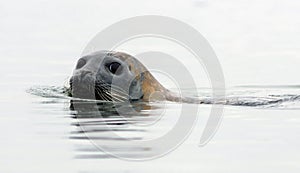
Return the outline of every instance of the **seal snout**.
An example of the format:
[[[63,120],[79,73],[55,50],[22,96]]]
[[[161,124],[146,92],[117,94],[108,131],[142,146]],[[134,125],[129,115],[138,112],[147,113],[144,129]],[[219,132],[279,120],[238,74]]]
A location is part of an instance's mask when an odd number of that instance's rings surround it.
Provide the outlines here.
[[[85,83],[89,82],[94,78],[95,74],[94,76],[93,72],[84,70],[77,72],[77,74],[73,75],[72,78],[73,82],[76,82]]]
[[[85,81],[89,81],[92,77],[93,79],[93,73],[90,71],[89,71],[84,70],[80,72],[78,76],[79,80],[84,82]]]
[[[70,78],[70,85],[72,89],[76,89],[76,88],[81,90],[87,88],[85,89],[90,89],[90,87],[94,85],[94,82],[95,74],[93,74],[93,72],[85,70],[80,70],[82,71],[79,71]]]

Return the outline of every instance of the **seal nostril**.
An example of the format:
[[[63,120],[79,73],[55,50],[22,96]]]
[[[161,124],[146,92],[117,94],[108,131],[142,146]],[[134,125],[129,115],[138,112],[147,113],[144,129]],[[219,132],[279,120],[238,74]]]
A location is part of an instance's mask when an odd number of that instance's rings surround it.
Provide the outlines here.
[[[82,68],[86,63],[86,60],[84,59],[79,59],[76,66],[76,69]]]

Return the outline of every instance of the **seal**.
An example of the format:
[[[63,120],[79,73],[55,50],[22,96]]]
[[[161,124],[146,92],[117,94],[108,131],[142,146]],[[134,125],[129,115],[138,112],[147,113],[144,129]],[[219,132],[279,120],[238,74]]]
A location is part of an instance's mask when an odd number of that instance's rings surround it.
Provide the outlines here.
[[[143,64],[134,57],[124,52],[106,51],[98,51],[91,54],[81,57],[78,61],[69,82],[70,84],[70,96],[85,99],[92,99],[108,101],[117,101],[121,102],[128,101],[147,101],[166,100],[175,102],[198,103],[202,103],[198,98],[182,97],[178,94],[174,93],[167,89],[161,84],[155,78]]]

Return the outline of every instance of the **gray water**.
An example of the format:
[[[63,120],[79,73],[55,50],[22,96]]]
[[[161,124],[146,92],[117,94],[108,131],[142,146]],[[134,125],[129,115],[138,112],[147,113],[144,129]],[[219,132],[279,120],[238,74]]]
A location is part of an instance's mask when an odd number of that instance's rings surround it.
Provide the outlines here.
[[[180,111],[180,104],[168,102],[168,104],[152,103],[152,110],[165,109],[169,110],[159,120],[161,124],[153,128],[151,122],[158,120],[155,112],[144,112],[137,116],[117,117],[109,108],[102,107],[107,116],[100,117],[98,111],[87,114],[79,114],[70,109],[70,98],[63,93],[63,86],[33,86],[24,90],[2,93],[2,99],[6,96],[15,96],[14,102],[16,105],[12,106],[9,101],[2,102],[5,114],[1,119],[2,144],[1,169],[16,172],[21,168],[31,172],[51,172],[55,171],[76,172],[149,172],[157,171],[166,172],[192,172],[205,171],[222,172],[226,170],[233,170],[233,172],[271,171],[275,169],[279,172],[287,170],[291,172],[298,170],[299,150],[299,117],[300,101],[299,96],[300,88],[296,86],[234,87],[230,88],[227,95],[224,116],[222,123],[213,139],[205,147],[199,147],[199,141],[210,111],[210,103],[201,105],[196,125],[188,139],[172,152],[160,158],[148,161],[133,162],[116,158],[109,153],[100,150],[91,141],[111,141],[110,149],[124,156],[132,158],[144,157],[151,154],[153,150],[141,147],[118,145],[123,138],[116,138],[106,135],[107,130],[117,131],[120,135],[131,140],[137,140],[152,139],[170,130],[177,118],[176,114]],[[201,97],[213,102],[208,89],[202,88]],[[146,126],[135,125],[143,122]],[[142,110],[150,110],[144,106]],[[110,129],[106,129],[106,125],[110,125]],[[19,166],[13,168],[12,164]],[[150,122],[150,126],[146,125]]]
[[[211,0],[171,1],[93,1],[33,1],[5,1],[0,4],[0,48],[1,52],[0,67],[0,101],[1,105],[0,128],[0,172],[136,172],[295,172],[299,172],[300,152],[299,148],[300,120],[299,113],[300,105],[299,68],[300,40],[299,36],[300,26],[299,16],[300,2],[291,0],[285,1],[231,1]],[[120,140],[107,136],[103,127],[103,120],[98,117],[76,117],[76,112],[70,109],[70,98],[62,93],[63,87],[67,82],[78,59],[87,43],[95,34],[111,24],[125,18],[145,14],[165,15],[179,19],[195,27],[210,43],[218,56],[226,78],[227,92],[225,110],[221,124],[217,132],[208,144],[203,147],[199,146],[200,137],[207,121],[213,100],[209,89],[209,83],[204,72],[199,75],[196,82],[199,86],[199,97],[205,99],[207,104],[200,105],[197,121],[190,135],[177,149],[162,157],[153,160],[136,162],[117,159],[95,147],[86,137],[86,133],[94,136],[97,141],[110,141],[115,145],[111,148],[130,157],[148,156],[152,150],[117,145]],[[176,122],[180,104],[168,102],[163,104],[163,109],[169,111],[162,117],[157,117],[156,111],[162,110],[162,103],[153,103],[149,112],[146,104],[142,109],[146,109],[139,117],[128,117],[136,124],[126,125],[128,121],[112,116],[105,119],[119,134],[138,140],[160,136],[170,130]],[[155,44],[141,40],[119,49],[134,54],[144,51],[144,48],[155,50],[166,47],[163,41]],[[158,75],[159,80],[168,88],[172,88],[174,84]],[[171,46],[171,54],[185,57],[182,51]],[[184,59],[191,70],[201,67]],[[80,125],[86,126],[90,130],[83,134]],[[161,123],[159,127],[150,125],[157,120]],[[140,126],[141,122],[149,126]]]

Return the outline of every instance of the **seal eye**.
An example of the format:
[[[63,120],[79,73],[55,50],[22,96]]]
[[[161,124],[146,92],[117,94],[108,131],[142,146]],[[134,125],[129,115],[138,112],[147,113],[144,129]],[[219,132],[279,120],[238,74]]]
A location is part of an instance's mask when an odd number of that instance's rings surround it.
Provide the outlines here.
[[[76,66],[76,69],[82,68],[86,63],[86,60],[82,59],[79,59]]]
[[[113,62],[109,64],[108,64],[107,68],[108,66],[108,68],[111,73],[116,74],[117,70],[120,68],[121,64],[117,62]]]

